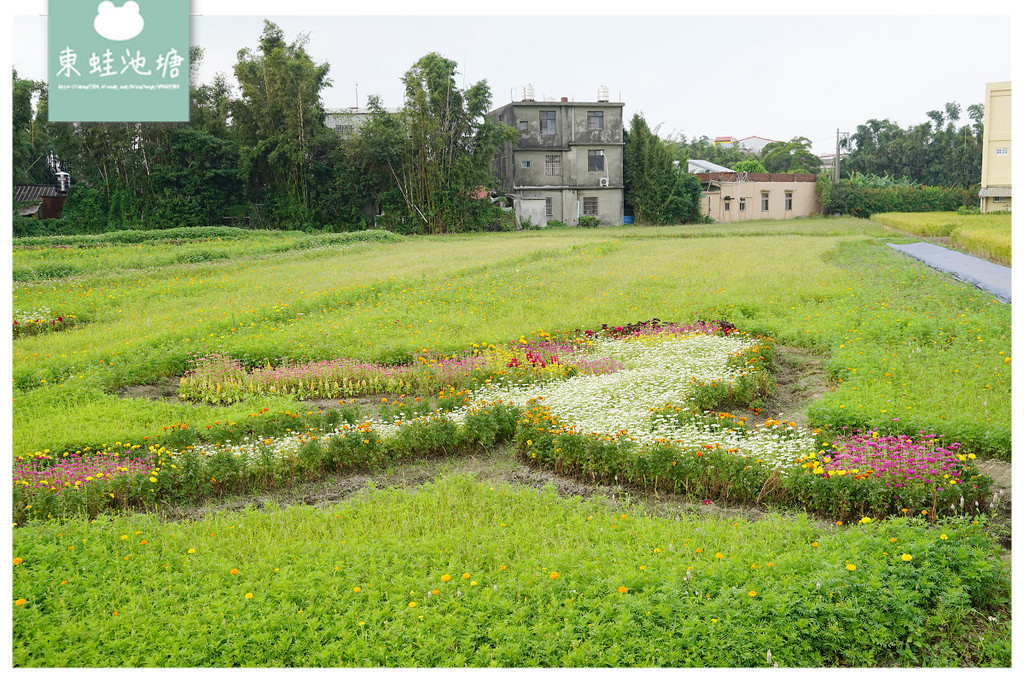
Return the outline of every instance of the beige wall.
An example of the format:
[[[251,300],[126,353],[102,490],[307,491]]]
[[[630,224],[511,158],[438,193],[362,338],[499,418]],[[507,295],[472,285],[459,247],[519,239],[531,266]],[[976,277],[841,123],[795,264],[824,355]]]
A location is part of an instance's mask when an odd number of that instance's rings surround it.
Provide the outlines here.
[[[996,187],[1005,188],[1011,187],[1012,154],[1011,123],[1011,82],[996,82],[986,84],[983,149],[981,184],[982,188]],[[997,202],[995,197],[981,197],[980,208],[983,213],[995,211],[1011,210],[1011,197],[1006,197]]]
[[[734,222],[748,220],[778,220],[815,215],[819,212],[816,194],[816,182],[722,182],[716,185],[721,189],[713,189],[705,192],[701,199],[702,212],[717,222]],[[762,209],[762,193],[767,193],[768,201],[768,211]],[[786,193],[792,193],[791,209],[786,208]],[[741,199],[745,200],[745,208],[741,210]]]

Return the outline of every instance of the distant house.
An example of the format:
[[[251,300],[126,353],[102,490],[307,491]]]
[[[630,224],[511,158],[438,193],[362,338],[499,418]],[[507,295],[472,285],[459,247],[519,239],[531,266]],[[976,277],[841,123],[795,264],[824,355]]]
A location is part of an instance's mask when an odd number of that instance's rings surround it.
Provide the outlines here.
[[[734,146],[736,139],[731,136],[717,136],[713,142],[713,146],[717,147],[720,146],[724,148],[729,148]]]
[[[559,100],[538,101],[534,99],[532,86],[525,86],[523,100],[512,102],[490,112],[490,117],[518,130],[518,141],[504,144],[495,157],[494,168],[503,192],[512,198],[521,219],[528,219],[535,225],[553,220],[576,226],[583,217],[595,217],[601,225],[623,225],[624,192],[623,179],[623,103],[609,101],[608,88],[600,87],[595,101],[571,101],[566,96]]]
[[[1012,150],[1011,129],[1011,82],[995,82],[986,84],[981,180],[979,194],[981,212],[1010,211],[1012,203],[1011,190]]]
[[[349,138],[355,135],[359,130],[370,118],[372,114],[372,110],[368,108],[351,107],[349,108],[325,108],[325,125],[329,128],[335,130],[342,138]],[[386,108],[384,111],[392,114],[399,113],[401,109]]]
[[[758,136],[750,136],[736,141],[736,146],[749,154],[754,154],[759,156],[766,145],[778,141]]]
[[[42,219],[60,218],[66,198],[66,191],[60,186],[41,184],[28,184],[24,185],[16,185],[14,201],[20,215],[28,217],[36,217]]]
[[[811,174],[712,172],[695,173],[703,189],[701,200],[702,213],[717,222],[728,222],[771,219],[786,219],[810,216],[819,212],[816,190],[817,175]]]

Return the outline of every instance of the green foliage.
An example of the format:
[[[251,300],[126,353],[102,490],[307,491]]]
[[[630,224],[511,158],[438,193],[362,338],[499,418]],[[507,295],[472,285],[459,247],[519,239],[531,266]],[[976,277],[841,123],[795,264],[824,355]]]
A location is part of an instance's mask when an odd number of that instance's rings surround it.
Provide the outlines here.
[[[756,173],[767,173],[767,170],[760,160],[756,159],[745,159],[734,164],[731,168],[737,172]]]
[[[978,205],[977,189],[957,186],[947,187],[892,185],[879,186],[856,181],[841,180],[832,185],[827,205],[823,204],[823,209],[826,213],[849,215],[865,218],[877,213],[900,212],[955,211],[961,206],[974,206]]]
[[[971,105],[966,109],[970,123],[958,127],[962,109],[956,102],[946,103],[944,109],[927,112],[928,121],[904,129],[887,119],[883,120],[872,119],[859,126],[846,145],[852,148],[844,162],[846,171],[866,174],[904,176],[921,185],[970,187],[980,182],[984,111],[981,105]]]
[[[773,142],[766,144],[761,153],[761,162],[766,170],[771,173],[789,173],[818,174],[821,169],[821,161],[810,149],[811,141],[803,137],[797,137],[787,142]]]
[[[512,667],[673,667],[1010,666],[1009,574],[983,527],[953,519],[933,527],[904,519],[826,530],[805,517],[764,514],[756,522],[685,511],[668,520],[638,507],[599,499],[566,501],[549,488],[542,491],[448,476],[411,492],[394,489],[360,491],[350,502],[328,506],[273,506],[168,523],[155,514],[33,524],[13,531],[12,610],[12,662],[19,667],[93,666]]]
[[[241,97],[231,102],[232,129],[239,142],[239,172],[255,202],[268,204],[262,218],[276,225],[298,226],[308,222],[310,211],[309,195],[312,184],[310,167],[314,151],[313,142],[324,127],[325,114],[321,102],[321,90],[330,85],[328,64],[315,64],[305,50],[307,36],[302,35],[290,44],[285,42],[283,31],[272,22],[265,20],[258,50],[240,49],[234,71],[241,90]]]
[[[475,190],[492,185],[491,165],[494,155],[501,145],[515,138],[515,130],[485,116],[491,105],[491,93],[486,81],[477,82],[464,91],[457,87],[455,79],[457,63],[436,53],[429,53],[417,61],[402,79],[405,87],[405,106],[401,120],[405,135],[398,135],[394,122],[382,117],[376,131],[386,153],[385,159],[401,197],[404,220],[409,229],[400,231],[436,234],[482,228],[497,218],[497,209],[484,200],[474,199]]]
[[[639,114],[634,114],[629,131],[624,134],[623,167],[626,205],[632,208],[636,223],[642,225],[658,225],[703,222],[699,208],[700,188],[694,177],[681,171],[673,163],[668,145],[650,130],[644,118]]]

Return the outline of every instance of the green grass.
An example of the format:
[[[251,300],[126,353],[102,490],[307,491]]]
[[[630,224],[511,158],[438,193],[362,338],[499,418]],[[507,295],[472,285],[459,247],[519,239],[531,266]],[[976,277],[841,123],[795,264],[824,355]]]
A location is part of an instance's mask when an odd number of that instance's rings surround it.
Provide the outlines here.
[[[13,665],[21,667],[220,666],[661,666],[766,667],[768,650],[780,666],[1010,666],[1008,580],[981,525],[953,519],[936,526],[900,519],[841,528],[820,526],[803,517],[769,514],[755,521],[685,512],[672,519],[654,517],[635,507],[557,498],[552,490],[536,491],[447,476],[414,492],[390,489],[364,492],[345,504],[320,508],[297,506],[211,516],[201,521],[168,523],[153,514],[33,524],[13,531]]]
[[[208,409],[147,407],[74,387],[98,387],[104,391],[181,376],[195,356],[218,351],[255,365],[283,357],[321,359],[348,357],[380,362],[404,362],[423,348],[456,353],[475,343],[508,341],[524,333],[649,320],[726,319],[746,330],[771,335],[781,344],[814,348],[824,357],[835,388],[809,407],[814,423],[938,430],[976,452],[1006,458],[1010,456],[1010,306],[893,253],[876,237],[889,232],[868,220],[821,219],[728,226],[560,230],[440,237],[302,250],[258,258],[240,256],[210,263],[125,270],[115,267],[77,278],[15,285],[14,308],[48,307],[54,315],[75,314],[81,324],[65,332],[16,339],[13,350],[15,453],[62,449],[79,434],[83,445],[97,446],[103,430],[96,417],[111,412],[118,416],[102,441],[160,439],[160,420],[178,413],[195,420],[234,419],[246,409]],[[60,422],[47,422],[47,416],[60,412]],[[63,411],[69,400],[76,406],[73,414]]]
[[[1011,215],[1007,212],[987,214],[961,215],[955,212],[931,212],[927,213],[887,213],[871,215],[872,220],[902,231],[927,237],[949,237],[952,247],[1007,266],[1011,266]]]

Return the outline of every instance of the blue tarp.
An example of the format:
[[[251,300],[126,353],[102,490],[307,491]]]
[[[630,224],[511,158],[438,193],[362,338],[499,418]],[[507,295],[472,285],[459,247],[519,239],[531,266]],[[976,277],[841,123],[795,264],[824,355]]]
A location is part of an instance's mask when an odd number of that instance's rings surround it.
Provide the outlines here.
[[[935,244],[924,242],[907,244],[887,244],[892,248],[906,255],[916,259],[933,268],[949,274],[959,280],[975,286],[992,294],[998,299],[1005,302],[1011,302],[1011,268],[992,263],[983,259],[958,252]]]

